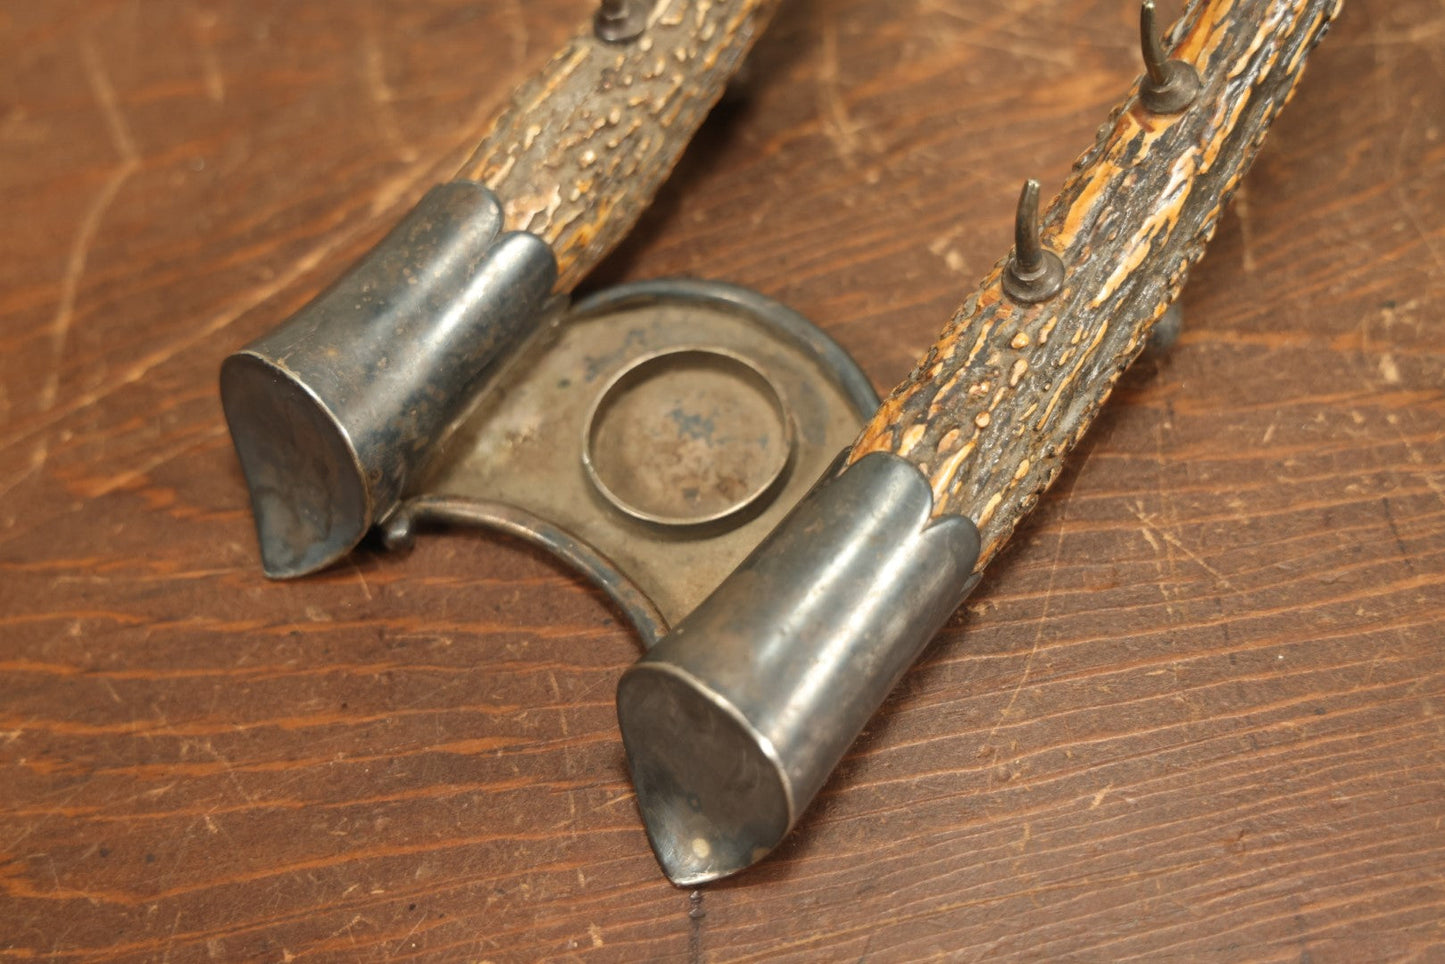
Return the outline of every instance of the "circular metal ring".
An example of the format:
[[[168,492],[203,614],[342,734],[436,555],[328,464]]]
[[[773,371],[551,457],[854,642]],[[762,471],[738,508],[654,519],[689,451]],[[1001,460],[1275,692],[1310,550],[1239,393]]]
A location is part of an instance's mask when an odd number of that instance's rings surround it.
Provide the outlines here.
[[[591,483],[610,505],[634,519],[666,527],[689,527],[718,522],[761,505],[778,488],[792,464],[796,445],[793,419],[780,388],[751,361],[741,355],[714,347],[686,346],[644,355],[619,373],[602,389],[585,420],[582,461]]]

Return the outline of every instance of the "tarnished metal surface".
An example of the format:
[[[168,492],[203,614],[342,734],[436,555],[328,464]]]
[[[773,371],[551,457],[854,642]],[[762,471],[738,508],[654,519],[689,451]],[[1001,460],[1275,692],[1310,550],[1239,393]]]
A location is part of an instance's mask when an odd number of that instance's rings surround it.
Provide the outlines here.
[[[372,525],[395,507],[500,357],[541,317],[557,277],[553,252],[538,238],[521,232],[497,236],[503,220],[495,195],[478,183],[456,182],[435,187],[386,238],[334,285],[281,326],[225,360],[221,375],[221,399],[250,491],[265,571],[275,578],[303,575],[328,565],[351,550]]]
[[[685,281],[649,282],[606,291],[562,316],[550,294],[557,275],[551,252],[532,234],[500,234],[500,204],[485,187],[459,182],[433,189],[404,221],[349,273],[285,324],[226,360],[221,377],[222,400],[251,493],[265,572],[278,579],[313,572],[344,556],[378,523],[388,546],[407,546],[418,523],[447,523],[510,532],[556,555],[607,591],[648,647],[724,578],[801,496],[876,408],[878,399],[860,368],[831,339],[794,312],[751,291],[723,284]]]
[[[1029,178],[1022,189],[1016,211],[1015,224],[1015,245],[1002,277],[1002,285],[1005,292],[1011,299],[1020,304],[1037,304],[1053,298],[1062,288],[1066,273],[1062,260],[1055,253],[1044,248],[1041,240],[1039,220],[1039,182]]]
[[[896,682],[969,591],[979,548],[978,531],[968,519],[953,515],[930,521],[934,504],[928,482],[915,466],[895,456],[876,453],[825,479],[718,589],[624,675],[618,687],[618,712],[628,759],[650,840],[664,870],[676,884],[692,885],[732,874],[754,863],[781,841]]]
[[[1140,21],[1141,43],[1146,75],[1140,86],[1140,99],[1146,109],[1157,114],[1176,114],[1188,108],[1198,97],[1202,88],[1200,76],[1192,64],[1179,59],[1167,59],[1156,22],[1156,12],[1153,0],[1145,0],[1141,5]]]
[[[606,593],[637,630],[644,648],[652,648],[667,631],[667,624],[650,599],[606,557],[568,532],[515,506],[469,498],[451,498],[444,496],[419,496],[408,500],[382,524],[382,540],[389,549],[406,549],[413,543],[419,526],[428,523],[477,527],[508,534],[540,548],[584,574]]]
[[[646,0],[602,0],[594,19],[594,30],[597,38],[610,43],[625,43],[638,38],[646,29],[648,16],[653,5]]]
[[[579,304],[561,323],[525,347],[469,413],[428,477],[414,490],[431,508],[425,517],[514,532],[517,509],[586,551],[558,554],[612,595],[647,644],[657,638],[653,617],[625,601],[636,593],[651,601],[667,627],[685,615],[730,573],[803,496],[876,407],[877,397],[859,368],[833,341],[790,309],[748,290],[725,284],[678,280],[638,283],[606,291]],[[497,519],[487,506],[510,507]],[[550,549],[548,537],[529,540]],[[619,578],[632,584],[619,594]]]
[[[593,487],[617,509],[643,522],[675,527],[714,524],[748,511],[769,497],[790,469],[795,447],[793,417],[784,400],[784,390],[741,355],[709,348],[685,347],[647,355],[615,377],[599,396],[584,428],[583,461]]]

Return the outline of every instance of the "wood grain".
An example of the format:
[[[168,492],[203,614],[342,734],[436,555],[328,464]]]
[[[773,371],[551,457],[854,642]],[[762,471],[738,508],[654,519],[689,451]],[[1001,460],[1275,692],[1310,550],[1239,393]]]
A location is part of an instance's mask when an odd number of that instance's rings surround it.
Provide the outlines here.
[[[637,647],[593,592],[520,545],[462,535],[427,537],[406,560],[365,554],[315,579],[271,585],[260,574],[243,484],[225,436],[214,382],[221,359],[314,296],[432,185],[458,169],[517,84],[540,69],[588,12],[575,3],[52,0],[1,5],[0,211],[0,456],[0,961],[974,960],[1430,961],[1445,953],[1445,617],[1445,183],[1445,15],[1432,0],[1348,4],[1188,280],[1185,335],[1170,357],[1131,368],[1054,485],[777,855],[696,902],[665,883],[650,855],[625,775],[611,692]],[[707,124],[650,213],[593,282],[686,273],[746,282],[803,310],[853,351],[879,385],[896,385],[1011,239],[1011,212],[1024,176],[1055,185],[1139,75],[1134,4],[1057,0],[1025,7],[932,0],[797,0],[783,5],[756,47],[752,96]]]

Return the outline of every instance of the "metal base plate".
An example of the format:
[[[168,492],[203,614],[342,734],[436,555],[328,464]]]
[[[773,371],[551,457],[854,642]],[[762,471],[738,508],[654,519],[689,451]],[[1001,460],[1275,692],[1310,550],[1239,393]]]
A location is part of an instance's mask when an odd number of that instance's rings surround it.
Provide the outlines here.
[[[796,313],[747,289],[719,283],[672,280],[625,285],[585,299],[527,347],[488,388],[451,438],[423,484],[383,526],[392,541],[405,541],[415,523],[427,519],[496,528],[530,539],[583,570],[618,602],[649,646],[718,586],[809,489],[877,407],[878,398],[856,363],[832,340]]]

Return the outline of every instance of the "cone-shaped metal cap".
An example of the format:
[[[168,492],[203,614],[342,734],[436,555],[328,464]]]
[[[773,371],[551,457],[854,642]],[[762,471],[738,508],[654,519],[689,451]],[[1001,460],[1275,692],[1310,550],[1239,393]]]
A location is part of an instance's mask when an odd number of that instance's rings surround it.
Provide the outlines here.
[[[292,374],[258,355],[242,352],[227,358],[221,372],[221,399],[250,494],[265,574],[272,578],[291,578],[322,569],[348,553],[363,538],[371,523],[370,497],[359,461],[346,432],[319,400]]]
[[[979,552],[979,533],[971,521],[955,515],[932,519],[932,489],[917,467],[896,456],[874,454],[825,479],[721,585],[622,677],[617,693],[619,719],[642,814],[655,852],[668,877],[681,886],[699,884],[743,870],[778,846],[886,695],[966,593]]]
[[[650,843],[667,877],[678,886],[693,886],[727,876],[758,861],[782,841],[793,821],[791,792],[783,772],[766,738],[756,732],[733,706],[682,670],[663,664],[640,664],[627,673],[619,685],[619,720]]]
[[[454,182],[436,187],[361,261],[289,320],[225,361],[221,376],[222,401],[251,496],[265,572],[274,578],[300,576],[327,566],[352,550],[371,526],[394,509],[503,358],[542,317],[557,277],[555,256],[543,239],[520,231],[498,236],[502,221],[501,203],[484,185]]]

